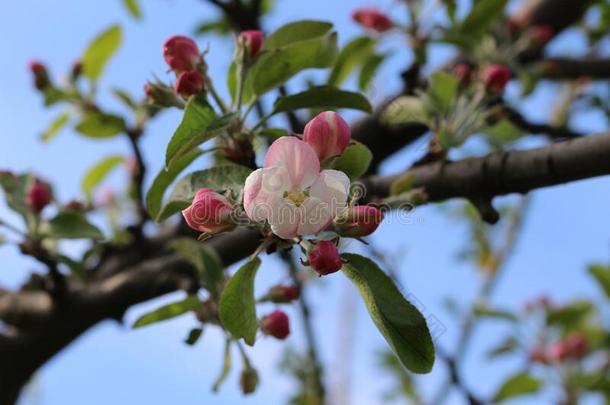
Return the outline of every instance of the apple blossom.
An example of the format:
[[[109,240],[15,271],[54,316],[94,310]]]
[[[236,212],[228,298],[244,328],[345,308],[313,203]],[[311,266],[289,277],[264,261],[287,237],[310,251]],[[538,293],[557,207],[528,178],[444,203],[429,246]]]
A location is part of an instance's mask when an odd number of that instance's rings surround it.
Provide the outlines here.
[[[338,113],[331,111],[327,111],[319,114],[307,123],[304,129],[303,140],[313,148],[321,162],[340,155],[347,147],[351,139],[351,129],[349,125]]]
[[[459,63],[453,68],[452,72],[454,76],[458,79],[460,83],[464,85],[468,85],[472,80],[473,74],[473,70],[472,66],[466,63]]]
[[[290,333],[289,320],[288,316],[282,310],[276,310],[268,315],[262,318],[260,325],[263,332],[267,335],[269,335],[281,340],[285,339]]]
[[[387,15],[376,9],[371,7],[356,9],[352,14],[352,19],[357,22],[362,26],[380,33],[390,30],[393,26],[393,23]]]
[[[256,170],[249,175],[245,182],[243,203],[246,214],[251,220],[259,222],[268,221],[274,234],[282,238],[289,239],[301,235],[314,235],[325,229],[346,205],[350,182],[345,173],[335,170],[320,170],[320,163],[314,150],[306,143],[295,137],[281,137],[271,145],[266,155],[263,168]]]
[[[211,189],[205,188],[201,188],[196,194],[191,205],[182,211],[185,220],[190,227],[201,232],[212,233],[217,233],[229,230],[236,226],[232,218],[233,207],[225,197]]]
[[[201,54],[196,44],[192,39],[185,36],[175,35],[166,40],[163,46],[163,55],[166,62],[171,69],[177,74],[194,69],[201,62]]]
[[[264,40],[264,34],[259,30],[248,30],[240,33],[239,36],[239,40],[242,41],[248,51],[249,57],[253,58],[257,55],[261,48],[263,44]]]
[[[308,255],[308,261],[310,266],[320,275],[327,275],[336,272],[341,269],[343,262],[339,254],[337,246],[332,242],[327,240],[323,240],[318,242]]]

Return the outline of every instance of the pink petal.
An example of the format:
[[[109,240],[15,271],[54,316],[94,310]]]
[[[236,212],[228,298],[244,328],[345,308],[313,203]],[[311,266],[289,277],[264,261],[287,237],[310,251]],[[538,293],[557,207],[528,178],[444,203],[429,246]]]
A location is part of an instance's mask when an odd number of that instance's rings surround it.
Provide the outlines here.
[[[308,197],[299,208],[300,214],[300,221],[298,229],[298,235],[315,235],[327,227],[333,219],[330,208],[331,208],[329,204],[315,197]]]
[[[314,197],[319,199],[328,205],[330,213],[333,218],[337,215],[339,211],[346,207],[347,199],[349,191],[350,182],[348,177],[343,172],[335,170],[323,170],[312,185],[310,191],[310,197]]]
[[[306,143],[295,137],[290,136],[286,136],[278,139],[271,145],[266,155],[264,165],[265,168],[274,167],[285,167],[289,175],[291,188],[298,189],[304,189],[312,184],[320,172],[320,162],[314,150]]]
[[[283,168],[279,167],[258,169],[253,172],[247,177],[244,188],[244,208],[249,218],[255,221],[263,221],[269,219],[274,208],[282,198],[284,191],[286,191],[289,184],[288,175],[287,171]]]
[[[299,209],[291,202],[282,199],[281,201],[274,205],[272,215],[268,218],[273,233],[282,238],[289,239],[296,237],[298,234],[298,228],[301,218]]]

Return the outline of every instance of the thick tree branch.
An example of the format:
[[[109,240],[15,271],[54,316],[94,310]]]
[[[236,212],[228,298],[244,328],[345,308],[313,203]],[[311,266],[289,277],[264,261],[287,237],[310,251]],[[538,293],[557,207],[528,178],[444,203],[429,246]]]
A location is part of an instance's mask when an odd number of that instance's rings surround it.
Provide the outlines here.
[[[610,78],[610,59],[603,59],[585,58],[579,59],[559,57],[555,58],[548,58],[543,60],[539,63],[540,69],[540,74],[543,78],[557,80],[566,80],[582,78],[587,78],[595,80],[605,80]]]

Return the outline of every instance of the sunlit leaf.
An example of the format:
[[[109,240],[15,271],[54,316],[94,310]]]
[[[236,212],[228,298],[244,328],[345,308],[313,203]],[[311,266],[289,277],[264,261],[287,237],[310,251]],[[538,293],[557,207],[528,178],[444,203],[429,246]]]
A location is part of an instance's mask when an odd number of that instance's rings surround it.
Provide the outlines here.
[[[338,109],[343,108],[354,109],[372,113],[372,107],[366,97],[359,93],[341,90],[332,86],[318,86],[293,95],[278,98],[274,105],[273,112],[275,113],[287,111],[291,111],[304,108],[327,109]]]
[[[263,50],[270,50],[276,48],[281,48],[286,47],[295,43],[304,41],[315,38],[318,38],[329,32],[332,28],[332,24],[328,22],[307,20],[303,20],[286,24],[270,34],[265,40],[263,46]]]
[[[202,304],[200,300],[196,295],[192,295],[180,301],[174,302],[163,306],[138,318],[132,328],[138,328],[179,316],[196,309]]]
[[[61,212],[48,222],[48,229],[44,233],[53,238],[60,239],[99,239],[103,238],[103,234],[98,228],[90,223],[84,215],[74,212]]]
[[[126,128],[125,120],[119,116],[111,114],[95,113],[87,114],[84,119],[75,126],[76,131],[85,136],[92,138],[110,138],[122,133]]]
[[[357,179],[367,172],[373,157],[372,152],[364,145],[356,141],[353,141],[338,159],[334,163],[334,169],[345,172],[351,180]]]
[[[62,113],[52,121],[45,131],[41,135],[41,141],[48,142],[54,138],[65,126],[70,120],[70,115],[67,113]]]
[[[122,34],[120,26],[114,25],[109,28],[100,34],[93,40],[85,51],[82,58],[83,70],[86,77],[93,82],[99,79],[105,67],[109,60],[118,49],[121,43],[122,38]]]
[[[138,0],[122,0],[125,7],[131,16],[135,19],[139,19],[143,16],[142,15],[138,2]]]
[[[598,265],[590,265],[589,270],[590,274],[596,279],[608,298],[610,298],[610,267],[606,266]]]
[[[81,182],[81,187],[86,196],[91,199],[95,188],[110,174],[110,172],[124,162],[124,157],[120,155],[112,155],[105,158],[97,163],[87,171]]]
[[[339,86],[348,78],[351,73],[358,65],[362,65],[372,51],[376,41],[372,38],[368,36],[362,36],[354,39],[349,42],[343,47],[338,55],[336,62],[328,77],[327,83],[332,86]]]
[[[543,384],[541,380],[526,374],[517,374],[505,381],[495,395],[493,402],[498,403],[515,397],[538,392]]]

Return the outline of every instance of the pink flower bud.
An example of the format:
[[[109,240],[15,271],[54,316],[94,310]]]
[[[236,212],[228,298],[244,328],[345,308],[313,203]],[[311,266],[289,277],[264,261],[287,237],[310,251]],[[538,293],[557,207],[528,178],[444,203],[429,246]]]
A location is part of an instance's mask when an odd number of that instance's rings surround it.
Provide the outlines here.
[[[204,83],[203,79],[200,74],[196,71],[192,70],[180,74],[175,84],[175,91],[181,96],[186,99],[193,95],[201,93],[204,89]]]
[[[387,15],[374,8],[368,7],[370,8],[364,8],[356,9],[352,14],[352,19],[364,27],[375,31],[380,33],[385,32],[389,30],[393,27],[393,23]]]
[[[588,348],[588,344],[585,336],[579,333],[571,334],[565,341],[566,351],[568,357],[577,358],[583,357],[586,353]]]
[[[262,331],[267,335],[272,336],[278,339],[283,340],[290,334],[289,320],[288,316],[282,310],[276,310],[268,315],[262,318],[260,325]]]
[[[319,114],[307,123],[304,129],[303,140],[313,148],[321,162],[340,155],[347,147],[351,139],[351,129],[347,123],[338,113],[331,111],[327,111]]]
[[[453,69],[452,73],[459,81],[463,85],[468,85],[472,81],[473,73],[473,69],[469,64],[465,63],[458,63]]]
[[[383,212],[378,208],[371,205],[362,205],[348,208],[334,220],[335,229],[339,235],[346,237],[361,237],[369,235],[375,231],[383,219]]]
[[[547,354],[543,348],[539,347],[534,347],[536,348],[533,348],[529,355],[529,358],[531,362],[544,364],[548,363],[549,358],[548,360]]]
[[[257,55],[261,48],[263,44],[264,40],[264,34],[259,30],[248,30],[240,33],[239,40],[242,41],[246,48],[249,52],[249,57],[253,58]]]
[[[33,60],[28,63],[29,69],[33,75],[35,88],[39,90],[43,90],[50,85],[50,81],[47,69],[44,64],[37,60]]]
[[[178,35],[168,38],[163,46],[163,55],[166,62],[171,69],[177,74],[194,69],[201,62],[201,55],[196,43],[192,39],[185,36]]]
[[[537,25],[532,28],[533,38],[538,44],[543,45],[547,43],[552,39],[554,35],[554,31],[552,27],[548,25]]]
[[[563,361],[567,356],[567,347],[565,343],[561,341],[550,344],[547,350],[546,355],[549,360],[556,361]]]
[[[271,288],[267,293],[264,298],[264,300],[273,302],[274,303],[289,303],[299,298],[300,293],[298,287],[291,285],[276,285]]]
[[[39,180],[35,180],[34,184],[31,185],[27,192],[26,197],[26,202],[32,211],[36,213],[40,213],[51,201],[51,191],[49,185]]]
[[[312,250],[308,254],[308,261],[310,266],[320,275],[327,275],[339,271],[343,264],[337,246],[331,241],[324,240],[318,242]]]
[[[483,78],[486,88],[491,91],[495,92],[499,92],[503,91],[507,83],[511,80],[512,72],[508,67],[504,65],[495,64],[487,67],[483,72]]]
[[[185,220],[190,227],[201,232],[212,233],[217,233],[229,230],[235,227],[235,223],[232,219],[232,214],[233,208],[226,198],[213,190],[206,188],[202,188],[196,194],[190,206],[182,211]]]

